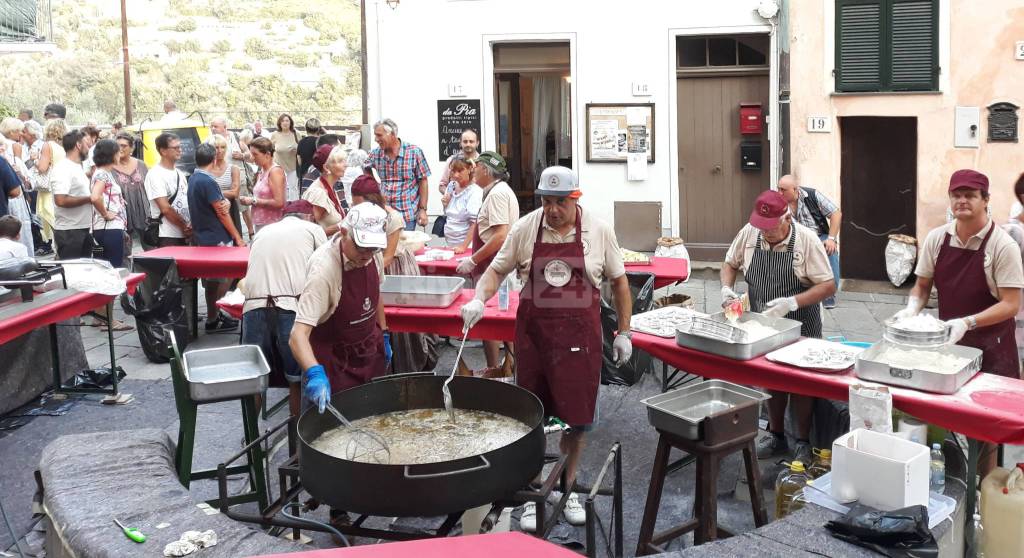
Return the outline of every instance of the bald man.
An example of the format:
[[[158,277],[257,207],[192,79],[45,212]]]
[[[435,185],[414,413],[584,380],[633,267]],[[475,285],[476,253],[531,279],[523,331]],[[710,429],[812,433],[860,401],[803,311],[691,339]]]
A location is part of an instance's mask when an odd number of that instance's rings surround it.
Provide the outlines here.
[[[838,237],[840,232],[842,215],[837,205],[818,190],[798,185],[797,176],[787,174],[780,178],[777,188],[789,205],[790,211],[797,222],[813,230],[823,242],[833,274],[836,293],[838,293],[840,284],[839,244]],[[835,308],[835,294],[823,300],[822,305],[827,309]]]

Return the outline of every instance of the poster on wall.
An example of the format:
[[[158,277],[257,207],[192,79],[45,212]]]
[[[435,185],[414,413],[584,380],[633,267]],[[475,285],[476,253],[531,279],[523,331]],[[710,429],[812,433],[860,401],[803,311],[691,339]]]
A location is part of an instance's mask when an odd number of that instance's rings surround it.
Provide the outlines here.
[[[440,161],[446,161],[448,157],[461,151],[460,142],[461,134],[465,129],[470,128],[479,131],[481,122],[480,107],[480,100],[456,99],[454,100],[438,100],[438,130],[439,136],[438,151]]]
[[[654,103],[636,104],[594,104],[586,104],[587,146],[587,162],[627,162],[630,154],[645,154],[648,163],[654,163]]]

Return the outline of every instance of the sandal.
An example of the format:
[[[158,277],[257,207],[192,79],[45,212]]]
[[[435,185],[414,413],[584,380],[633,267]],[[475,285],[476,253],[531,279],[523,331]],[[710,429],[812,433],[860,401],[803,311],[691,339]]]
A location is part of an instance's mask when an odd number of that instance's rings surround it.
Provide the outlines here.
[[[113,320],[112,324],[110,328],[114,331],[131,331],[136,328],[130,324],[125,323],[118,320]],[[101,331],[107,331],[109,327],[105,324],[100,326]]]

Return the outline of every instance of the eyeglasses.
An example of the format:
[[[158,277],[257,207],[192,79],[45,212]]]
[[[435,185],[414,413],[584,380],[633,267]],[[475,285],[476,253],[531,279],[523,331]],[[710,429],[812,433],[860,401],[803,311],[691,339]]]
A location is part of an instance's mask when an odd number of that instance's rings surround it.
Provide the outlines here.
[[[132,147],[132,145],[125,143],[118,143],[119,148],[122,149],[127,149]]]
[[[179,145],[168,146],[167,149],[178,151],[182,150],[181,149],[180,143]]]

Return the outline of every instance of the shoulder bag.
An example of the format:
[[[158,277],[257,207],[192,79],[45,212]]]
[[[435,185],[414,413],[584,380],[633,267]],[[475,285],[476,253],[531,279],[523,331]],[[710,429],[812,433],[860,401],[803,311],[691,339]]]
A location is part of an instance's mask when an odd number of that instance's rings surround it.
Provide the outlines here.
[[[163,217],[160,213],[157,217],[148,217],[146,223],[146,228],[142,235],[142,239],[144,243],[150,246],[158,246],[159,240],[159,229],[163,221]],[[176,188],[174,192],[168,200],[168,204],[173,204],[180,190],[181,175],[175,170],[177,179],[176,184]]]

